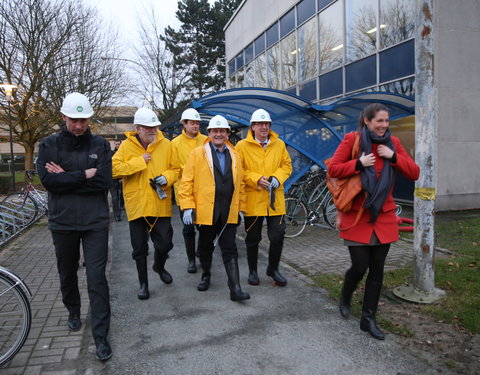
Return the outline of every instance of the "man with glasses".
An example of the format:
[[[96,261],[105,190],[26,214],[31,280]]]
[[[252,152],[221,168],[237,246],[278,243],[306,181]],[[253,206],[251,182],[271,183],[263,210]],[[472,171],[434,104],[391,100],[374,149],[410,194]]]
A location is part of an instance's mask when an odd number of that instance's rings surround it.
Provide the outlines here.
[[[278,269],[282,251],[285,231],[285,224],[284,215],[286,214],[283,183],[287,180],[292,171],[291,160],[285,144],[271,128],[272,121],[268,112],[263,109],[258,109],[251,115],[250,128],[247,137],[236,145],[236,149],[241,156],[244,172],[245,190],[247,203],[245,212],[244,223],[247,234],[245,239],[249,269],[248,284],[253,285],[259,285],[259,280],[257,272],[258,246],[262,238],[262,224],[265,218],[267,222],[267,232],[270,242],[268,259],[267,276],[271,277],[276,285],[285,286],[288,282],[280,273]]]
[[[188,108],[181,114],[181,122],[184,128],[181,134],[171,141],[178,162],[182,170],[183,170],[189,155],[196,147],[204,145],[203,144],[208,137],[199,132],[200,126],[200,115],[194,108]],[[195,226],[192,224],[184,224],[183,229],[183,234],[188,261],[189,262],[187,270],[188,273],[196,273],[197,271],[195,256]],[[179,178],[179,179],[175,184],[175,196],[177,204],[179,203],[178,191],[181,177],[181,172]],[[180,216],[183,221],[183,211],[180,210]]]
[[[96,347],[96,358],[102,361],[108,360],[113,354],[107,339],[110,323],[110,315],[109,288],[105,273],[108,256],[108,238],[109,210],[107,198],[108,190],[112,184],[111,159],[111,151],[108,142],[101,137],[91,134],[89,126],[90,120],[94,113],[93,109],[87,97],[79,93],[73,93],[66,96],[61,107],[62,118],[65,122],[60,133],[45,138],[40,144],[37,162],[37,168],[43,186],[48,190],[49,202],[48,225],[52,235],[57,261],[63,303],[69,312],[67,326],[72,331],[78,331],[83,326],[80,317],[81,302],[77,274],[80,257],[80,243],[82,244],[91,311],[91,327]]]
[[[133,249],[132,256],[136,263],[137,270],[140,287],[137,296],[141,300],[149,298],[147,262],[149,235],[154,245],[154,259],[153,270],[159,274],[161,280],[166,284],[170,284],[173,280],[169,272],[164,268],[169,252],[173,247],[172,239],[173,231],[171,224],[172,205],[171,200],[171,186],[177,181],[179,170],[172,149],[171,143],[158,129],[160,122],[154,112],[147,108],[139,108],[134,116],[135,131],[125,132],[126,138],[112,159],[113,169],[113,178],[123,178],[124,200],[125,208],[129,224],[131,243]]]

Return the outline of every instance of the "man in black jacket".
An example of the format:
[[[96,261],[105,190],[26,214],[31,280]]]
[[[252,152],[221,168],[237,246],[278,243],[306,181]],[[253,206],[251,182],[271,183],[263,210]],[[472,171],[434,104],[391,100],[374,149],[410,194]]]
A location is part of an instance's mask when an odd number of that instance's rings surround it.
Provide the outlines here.
[[[42,183],[48,191],[49,201],[48,226],[51,231],[55,249],[63,302],[69,312],[67,326],[72,331],[79,331],[82,325],[80,318],[80,297],[77,274],[80,255],[80,242],[82,244],[91,310],[92,333],[95,340],[97,359],[105,361],[113,355],[107,339],[110,322],[110,314],[109,289],[105,271],[108,255],[108,235],[109,213],[107,194],[112,183],[111,160],[111,151],[108,142],[101,137],[91,134],[89,127],[90,119],[93,115],[93,110],[88,99],[83,94],[73,93],[66,96],[61,109],[62,117],[65,123],[60,133],[44,138],[40,145],[37,163],[37,168]]]

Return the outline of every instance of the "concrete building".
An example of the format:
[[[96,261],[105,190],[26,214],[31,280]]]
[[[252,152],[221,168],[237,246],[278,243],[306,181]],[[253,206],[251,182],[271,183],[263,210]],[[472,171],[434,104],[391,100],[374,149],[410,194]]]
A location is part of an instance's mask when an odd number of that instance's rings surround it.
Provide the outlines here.
[[[319,104],[327,104],[348,95],[370,91],[385,91],[415,97],[415,19],[421,10],[421,1],[409,0],[244,0],[225,27],[226,59],[227,70],[226,77],[227,88],[252,87],[266,87],[287,91]],[[480,208],[480,169],[476,167],[480,151],[480,70],[477,65],[480,60],[480,0],[460,0],[454,1],[434,0],[432,18],[435,38],[434,57],[434,85],[436,100],[432,110],[437,112],[436,134],[431,134],[437,145],[436,164],[435,210]],[[403,119],[392,131],[408,144],[413,144],[415,118]]]

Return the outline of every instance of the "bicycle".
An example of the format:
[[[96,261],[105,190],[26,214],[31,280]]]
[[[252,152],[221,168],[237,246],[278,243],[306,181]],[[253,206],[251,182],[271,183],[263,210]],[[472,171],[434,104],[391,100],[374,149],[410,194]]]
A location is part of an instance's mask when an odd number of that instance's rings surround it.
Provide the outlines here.
[[[32,317],[29,299],[33,295],[23,280],[14,273],[5,268],[0,266],[0,368],[15,356],[24,344],[30,331]]]
[[[31,170],[24,171],[25,172],[28,183],[19,193],[15,193],[5,197],[1,203],[2,206],[11,213],[16,213],[21,219],[23,226],[27,226],[34,222],[37,217],[48,213],[48,193],[42,190],[36,189],[32,183],[34,175],[38,172]]]

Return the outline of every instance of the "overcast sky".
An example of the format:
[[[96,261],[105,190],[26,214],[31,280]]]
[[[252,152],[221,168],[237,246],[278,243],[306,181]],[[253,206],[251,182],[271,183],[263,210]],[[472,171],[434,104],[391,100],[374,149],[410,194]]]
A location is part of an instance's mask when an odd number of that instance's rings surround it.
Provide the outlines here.
[[[180,24],[175,15],[177,8],[178,0],[86,0],[99,9],[107,24],[111,24],[114,28],[118,29],[122,43],[122,49],[126,54],[121,58],[135,59],[135,56],[131,50],[129,52],[129,46],[133,45],[137,39],[137,26],[139,18],[145,17],[144,10],[149,9],[154,6],[155,12],[161,25],[162,29],[170,25],[177,30]],[[142,101],[137,98],[130,100],[122,104],[142,106]],[[212,5],[215,0],[208,0]]]

